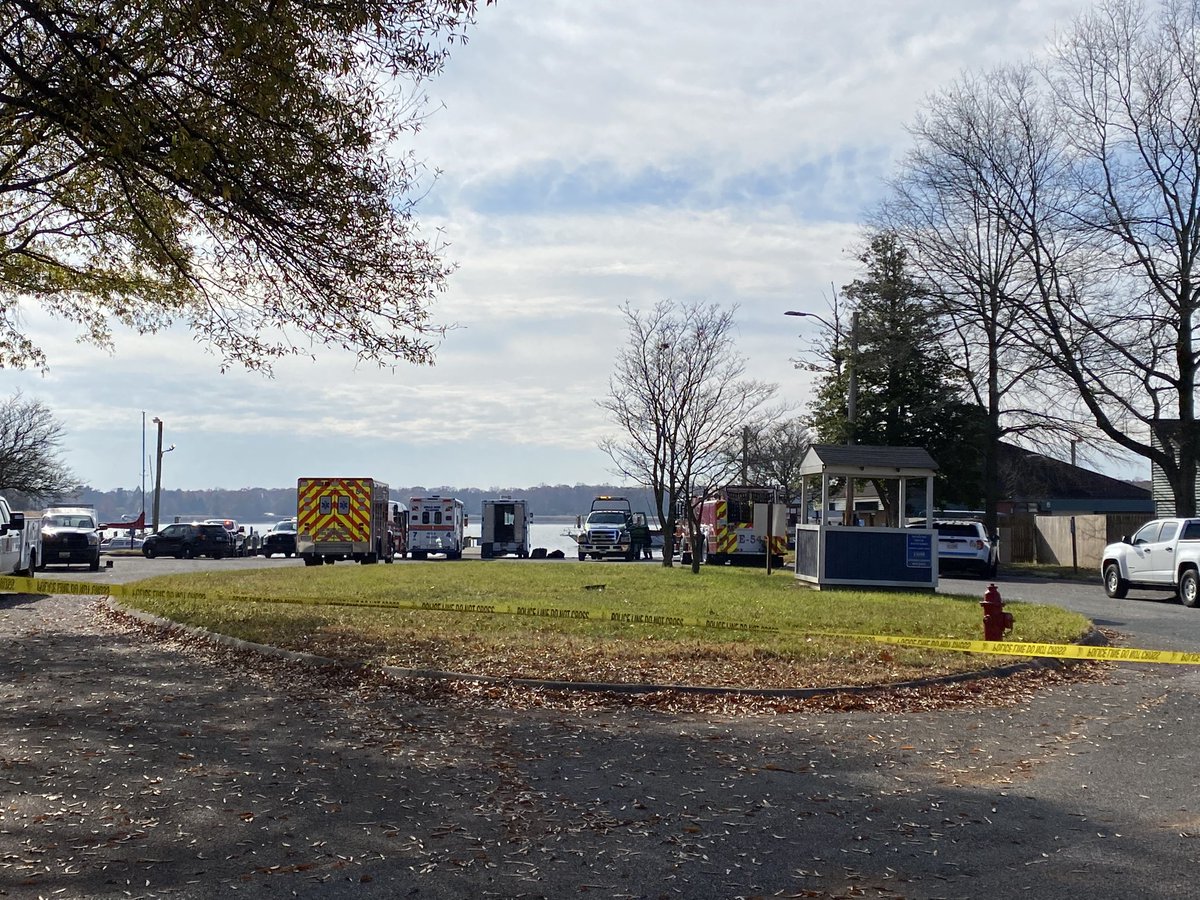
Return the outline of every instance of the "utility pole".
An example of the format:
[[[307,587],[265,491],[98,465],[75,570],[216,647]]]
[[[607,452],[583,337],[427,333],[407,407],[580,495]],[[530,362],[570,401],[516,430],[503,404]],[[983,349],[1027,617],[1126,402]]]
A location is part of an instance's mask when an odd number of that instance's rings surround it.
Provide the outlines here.
[[[744,487],[749,484],[748,475],[748,461],[750,437],[750,430],[748,426],[743,426],[742,431],[742,455],[741,478],[741,483]]]
[[[1072,564],[1073,574],[1078,572],[1077,542],[1076,529],[1076,518],[1073,514],[1070,518],[1070,529],[1072,553]],[[1070,454],[1070,462],[1073,468],[1076,464],[1076,447],[1079,439],[1072,439],[1070,443],[1071,447]]]
[[[155,475],[155,479],[152,516],[152,533],[157,533],[159,529],[160,497],[161,487],[161,469],[163,453],[162,441],[163,437],[163,421],[155,415],[152,420],[157,426],[157,437]]]

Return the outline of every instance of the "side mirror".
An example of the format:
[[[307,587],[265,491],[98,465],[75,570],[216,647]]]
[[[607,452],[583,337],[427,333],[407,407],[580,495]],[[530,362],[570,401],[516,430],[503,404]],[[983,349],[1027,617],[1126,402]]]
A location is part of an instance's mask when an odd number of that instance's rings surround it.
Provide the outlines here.
[[[1119,542],[1121,543],[1130,544],[1130,539],[1128,535],[1122,535]]]
[[[12,530],[22,530],[25,525],[25,514],[22,512],[12,512],[11,514],[10,525]]]

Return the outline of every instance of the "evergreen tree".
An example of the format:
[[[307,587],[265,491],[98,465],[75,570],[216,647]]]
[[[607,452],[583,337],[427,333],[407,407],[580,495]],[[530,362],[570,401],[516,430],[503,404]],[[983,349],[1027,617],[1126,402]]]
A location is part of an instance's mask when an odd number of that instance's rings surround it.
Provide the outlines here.
[[[849,341],[839,334],[825,354],[831,363],[818,383],[816,400],[811,409],[813,428],[821,442],[892,446],[924,447],[940,465],[937,490],[940,503],[952,500],[977,503],[980,489],[980,441],[981,411],[966,401],[965,388],[939,341],[939,318],[927,294],[910,270],[907,252],[893,233],[875,234],[860,257],[864,275],[843,288],[843,296],[854,304],[857,326]],[[857,383],[855,421],[849,421],[847,406],[851,366]],[[893,500],[880,491],[887,509]]]

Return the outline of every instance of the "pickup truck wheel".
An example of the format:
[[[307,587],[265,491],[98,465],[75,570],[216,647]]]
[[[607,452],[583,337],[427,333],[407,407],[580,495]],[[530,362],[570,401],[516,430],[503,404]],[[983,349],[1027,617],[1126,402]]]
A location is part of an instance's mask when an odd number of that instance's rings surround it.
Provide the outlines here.
[[[583,552],[578,552],[578,562],[583,562],[587,559],[587,554]]]
[[[1200,605],[1200,574],[1194,569],[1186,569],[1180,577],[1178,592],[1181,603],[1190,608],[1195,608]]]
[[[1111,563],[1104,568],[1104,584],[1106,593],[1110,598],[1119,599],[1126,597],[1129,587],[1129,583],[1121,577],[1118,565],[1114,563]]]

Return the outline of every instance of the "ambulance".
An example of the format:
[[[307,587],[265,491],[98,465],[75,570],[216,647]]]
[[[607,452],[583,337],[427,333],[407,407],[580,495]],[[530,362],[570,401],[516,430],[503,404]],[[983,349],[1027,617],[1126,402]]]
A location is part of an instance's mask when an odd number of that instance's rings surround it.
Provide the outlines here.
[[[388,484],[372,478],[299,478],[297,484],[297,552],[307,566],[330,564],[340,560],[356,561],[363,564],[375,563],[381,560],[391,563],[393,556],[388,500]]]
[[[414,497],[410,499],[408,510],[408,546],[411,558],[415,560],[422,560],[433,554],[444,554],[447,559],[461,559],[464,542],[464,532],[467,520],[463,502],[455,498],[433,495],[426,497]]]

